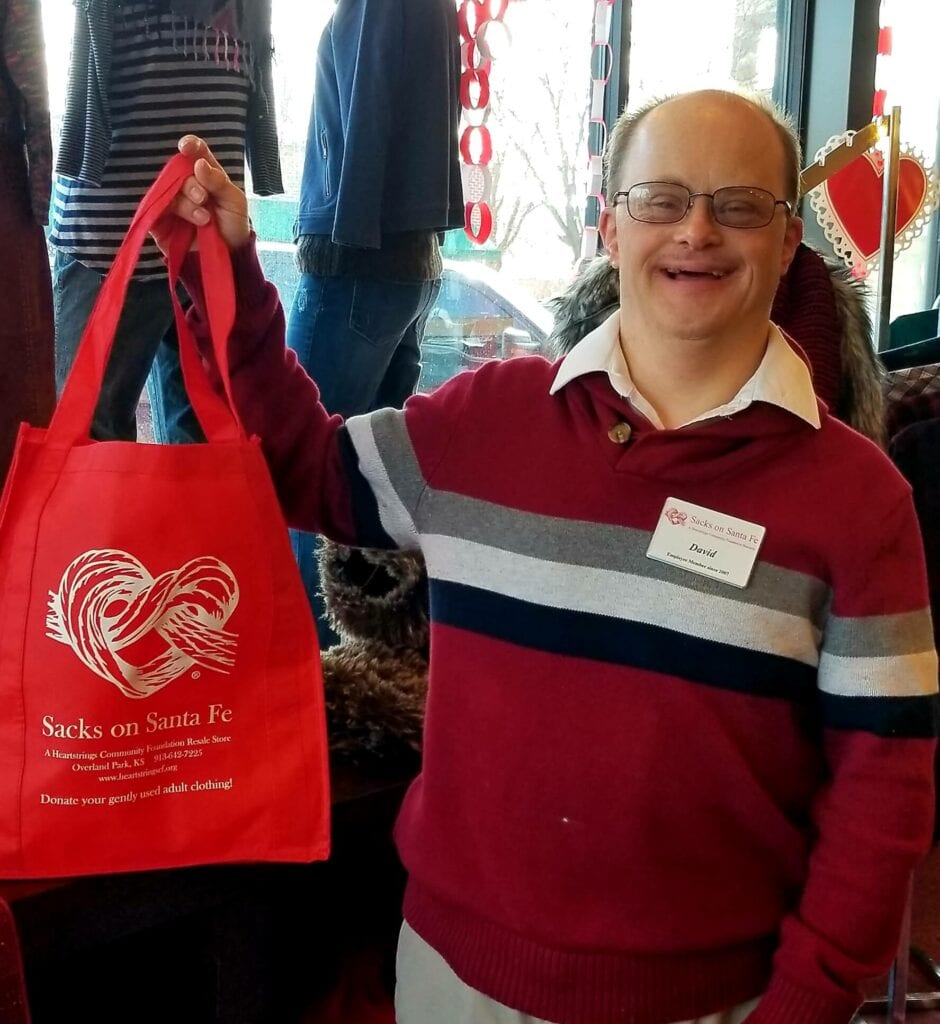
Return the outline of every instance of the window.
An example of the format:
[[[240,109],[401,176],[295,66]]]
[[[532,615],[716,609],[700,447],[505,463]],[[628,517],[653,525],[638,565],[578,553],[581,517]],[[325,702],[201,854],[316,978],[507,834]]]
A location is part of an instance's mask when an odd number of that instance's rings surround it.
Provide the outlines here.
[[[707,4],[686,0],[632,0],[629,81],[629,102],[632,107],[660,95],[704,87],[728,88],[735,85],[771,94],[777,74],[778,18],[787,5],[786,0],[713,0]]]
[[[568,283],[579,258],[588,182],[588,127],[591,45],[594,5],[586,0],[512,0],[505,14],[505,32],[495,37],[488,125],[493,136],[492,190],[495,225],[491,239],[482,247],[474,246],[460,229],[449,233],[444,246],[445,278],[440,299],[428,323],[420,388],[427,389],[479,360],[542,350],[552,321],[540,303]],[[632,105],[657,94],[709,84],[721,86],[734,82],[770,92],[777,72],[777,23],[786,0],[716,0],[706,5],[689,0],[632,0],[628,99]],[[250,199],[265,270],[278,287],[289,311],[298,278],[293,255],[292,226],[296,212],[314,82],[316,50],[322,30],[336,6],[333,0],[312,0],[299,6],[290,0],[273,0],[275,94],[285,189],[284,196]],[[45,0],[44,7],[54,131],[61,122],[72,19],[63,17],[61,0]]]
[[[587,183],[587,133],[593,4],[568,0],[513,0],[504,16],[505,31],[490,36],[494,59],[487,124],[493,137],[492,192],[495,227],[486,245],[474,246],[461,229],[447,233],[443,251],[445,266],[443,287],[425,334],[419,390],[427,390],[482,360],[544,350],[552,318],[538,303],[561,289],[571,276],[580,251]],[[296,209],[314,81],[314,58],[320,34],[335,6],[333,0],[316,0],[307,7],[303,25],[298,25],[297,6],[288,0],[273,0],[273,26],[276,50],[275,83],[285,189],[285,196],[250,200],[266,273],[277,284],[285,309],[289,310],[299,277],[293,258],[292,225]]]
[[[924,87],[928,81],[937,82],[930,69],[936,66],[936,41],[940,36],[940,5],[914,5],[897,0],[884,0],[881,9],[881,24],[891,29],[891,53],[879,58],[876,85],[886,90],[886,114],[892,106],[901,106],[901,142],[922,152],[928,165],[936,163],[940,155],[940,95],[937,88]],[[891,318],[932,307],[938,295],[938,225],[936,214],[920,236],[895,260],[891,299]]]

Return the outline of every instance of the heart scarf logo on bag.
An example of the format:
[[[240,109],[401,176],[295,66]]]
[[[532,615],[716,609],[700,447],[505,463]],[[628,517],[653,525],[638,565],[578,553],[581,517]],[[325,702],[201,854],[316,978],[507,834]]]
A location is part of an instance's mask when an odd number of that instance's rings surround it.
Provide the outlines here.
[[[195,666],[225,673],[234,664],[238,635],[223,628],[239,602],[239,587],[230,567],[211,555],[195,558],[178,569],[152,577],[140,561],[124,551],[107,549],[88,551],[74,559],[63,574],[57,591],[51,591],[46,624],[48,637],[71,647],[81,662],[98,675],[116,685],[127,698],[147,698]]]

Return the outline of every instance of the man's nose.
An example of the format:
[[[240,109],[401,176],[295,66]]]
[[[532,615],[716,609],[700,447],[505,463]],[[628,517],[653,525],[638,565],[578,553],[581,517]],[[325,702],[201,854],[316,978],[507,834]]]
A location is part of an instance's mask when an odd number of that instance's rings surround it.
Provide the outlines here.
[[[676,234],[679,239],[694,247],[712,244],[721,237],[720,228],[712,213],[711,198],[706,195],[695,195],[691,201],[691,205],[683,219],[676,224]]]

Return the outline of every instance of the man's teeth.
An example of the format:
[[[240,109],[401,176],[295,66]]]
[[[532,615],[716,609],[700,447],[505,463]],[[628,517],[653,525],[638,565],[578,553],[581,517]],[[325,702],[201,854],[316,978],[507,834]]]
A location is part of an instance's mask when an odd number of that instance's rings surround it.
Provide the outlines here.
[[[666,271],[668,275],[674,279],[681,275],[704,276],[710,276],[717,279],[723,278],[726,272],[716,271],[697,271],[667,268]]]

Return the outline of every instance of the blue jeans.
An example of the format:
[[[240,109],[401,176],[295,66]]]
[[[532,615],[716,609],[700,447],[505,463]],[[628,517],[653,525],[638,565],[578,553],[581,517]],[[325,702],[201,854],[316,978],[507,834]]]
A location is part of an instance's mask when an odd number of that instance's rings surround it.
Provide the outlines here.
[[[166,279],[130,282],[92,426],[92,437],[98,440],[135,440],[137,436],[137,407],[144,387],[150,377],[155,440],[161,443],[184,443],[204,440],[203,434],[183,388],[172,305]],[[56,390],[60,395],[72,365],[85,327],[104,280],[103,275],[79,262],[71,254],[56,249],[53,269],[55,329]]]
[[[441,287],[441,281],[401,282],[353,277],[319,277],[306,273],[302,275],[288,320],[287,345],[296,352],[300,363],[319,387],[322,402],[328,411],[346,417],[388,407],[400,408],[414,391],[420,375],[420,345],[428,318]],[[300,572],[316,618],[322,648],[337,642],[335,636],[326,624],[315,557],[316,536],[292,530],[291,539]]]

